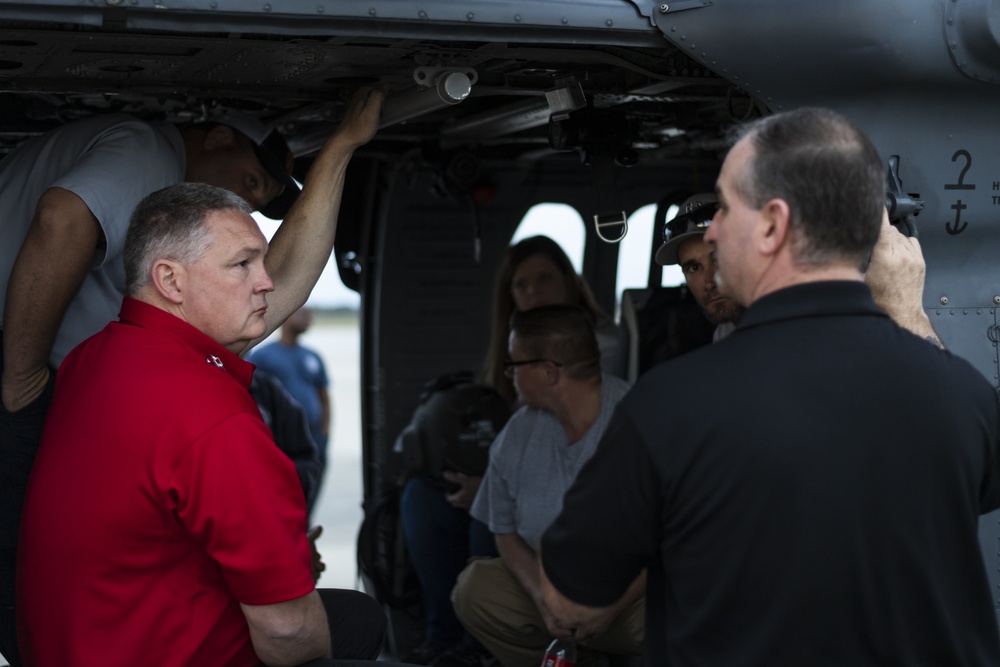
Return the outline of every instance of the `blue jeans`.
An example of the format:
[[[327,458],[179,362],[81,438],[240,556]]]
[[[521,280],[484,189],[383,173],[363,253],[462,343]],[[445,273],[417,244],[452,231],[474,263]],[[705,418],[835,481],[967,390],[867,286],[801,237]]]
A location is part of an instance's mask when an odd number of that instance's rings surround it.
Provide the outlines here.
[[[450,598],[451,591],[459,574],[472,556],[498,556],[493,535],[483,523],[474,519],[465,511],[451,506],[445,498],[445,491],[423,477],[414,477],[405,486],[400,503],[400,516],[410,559],[421,585],[426,622],[425,640],[430,644],[449,646],[464,642],[474,643],[455,615]]]

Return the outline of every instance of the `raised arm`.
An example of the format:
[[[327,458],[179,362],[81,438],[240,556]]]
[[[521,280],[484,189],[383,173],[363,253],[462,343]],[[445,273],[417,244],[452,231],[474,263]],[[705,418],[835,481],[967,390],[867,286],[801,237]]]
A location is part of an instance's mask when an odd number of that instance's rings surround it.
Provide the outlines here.
[[[249,627],[252,644],[257,655],[266,666],[273,667],[291,667],[314,659],[331,657],[331,646],[326,614],[318,593],[314,590],[300,598],[271,605],[241,605]]]
[[[4,311],[2,401],[9,411],[16,412],[38,397],[49,378],[48,361],[57,334],[68,306],[83,282],[93,260],[95,250],[102,235],[99,223],[84,201],[74,193],[61,188],[50,188],[39,200],[30,228],[12,269],[8,286]]]
[[[889,223],[888,215],[884,214],[879,238],[873,250],[871,261],[865,275],[865,280],[877,305],[885,311],[897,324],[937,346],[944,347],[933,328],[922,304],[926,267],[919,242],[916,238],[904,236]]]
[[[275,291],[268,297],[269,307],[266,316],[268,326],[264,338],[279,327],[289,315],[304,304],[325,266],[332,252],[347,166],[355,150],[372,139],[378,126],[385,90],[380,87],[359,90],[351,99],[344,118],[337,130],[325,143],[307,174],[301,193],[271,241],[265,265],[275,285]]]

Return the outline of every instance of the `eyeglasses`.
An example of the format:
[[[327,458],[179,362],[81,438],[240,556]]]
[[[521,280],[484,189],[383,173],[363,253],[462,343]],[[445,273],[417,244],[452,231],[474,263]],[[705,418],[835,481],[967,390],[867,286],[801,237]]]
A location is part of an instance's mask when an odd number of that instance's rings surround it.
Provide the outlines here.
[[[513,376],[518,367],[531,364],[546,363],[551,363],[557,367],[563,367],[562,363],[550,359],[540,358],[523,360],[520,361],[506,360],[503,365],[504,374],[509,377]]]

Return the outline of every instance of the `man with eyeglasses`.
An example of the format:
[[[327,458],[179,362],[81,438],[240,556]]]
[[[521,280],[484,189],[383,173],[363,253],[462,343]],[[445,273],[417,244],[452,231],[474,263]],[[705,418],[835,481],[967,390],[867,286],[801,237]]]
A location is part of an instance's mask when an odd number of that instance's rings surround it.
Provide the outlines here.
[[[630,386],[623,380],[600,372],[599,352],[589,316],[576,306],[556,305],[518,312],[513,316],[505,371],[512,376],[522,407],[514,414],[491,447],[489,467],[470,512],[494,532],[500,558],[473,560],[460,576],[452,595],[457,617],[505,667],[537,667],[552,637],[570,634],[556,625],[540,596],[538,546],[541,535],[560,510],[563,494],[595,449],[614,408]],[[578,666],[596,664],[596,652],[637,655],[642,650],[645,576],[641,574],[621,601],[612,621],[580,651]]]

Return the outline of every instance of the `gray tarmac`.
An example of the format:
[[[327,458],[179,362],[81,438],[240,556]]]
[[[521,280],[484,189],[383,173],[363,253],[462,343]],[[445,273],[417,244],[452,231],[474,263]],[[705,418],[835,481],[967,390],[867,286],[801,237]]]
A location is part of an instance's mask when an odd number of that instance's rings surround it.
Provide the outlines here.
[[[328,463],[319,497],[312,518],[312,525],[323,525],[323,533],[318,541],[318,547],[326,567],[318,586],[361,590],[357,572],[355,550],[356,537],[362,518],[361,410],[360,405],[360,341],[357,319],[348,317],[331,319],[318,316],[312,328],[303,335],[301,342],[316,351],[322,357],[331,381],[331,396],[333,404],[333,434],[328,447]]]

